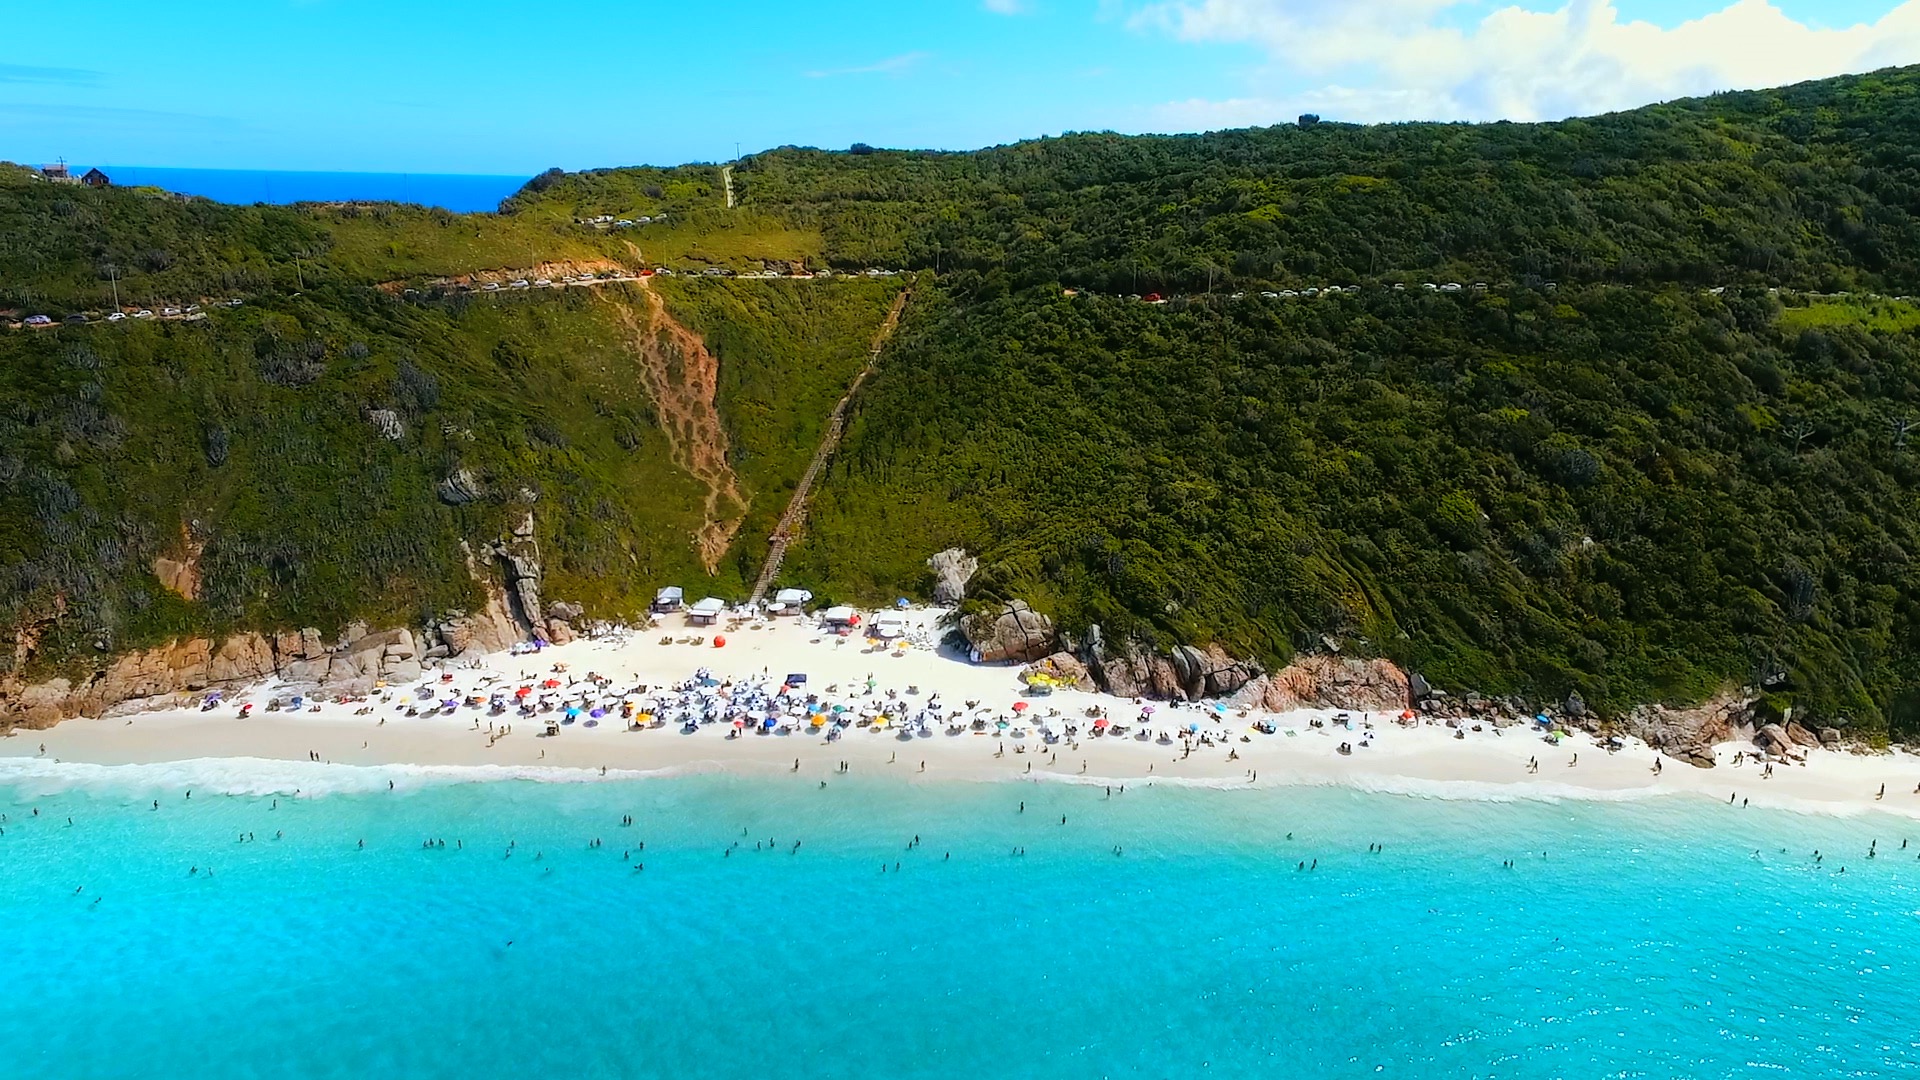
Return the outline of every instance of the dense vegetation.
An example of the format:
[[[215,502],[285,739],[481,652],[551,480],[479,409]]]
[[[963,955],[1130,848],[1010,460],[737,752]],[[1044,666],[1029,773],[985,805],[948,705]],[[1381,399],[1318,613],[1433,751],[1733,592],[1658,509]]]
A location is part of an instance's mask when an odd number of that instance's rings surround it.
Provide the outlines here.
[[[11,627],[64,610],[37,642],[44,665],[191,632],[215,632],[244,626],[337,628],[352,618],[405,622],[478,601],[462,544],[478,552],[532,501],[550,597],[581,600],[608,617],[637,612],[662,580],[705,580],[688,538],[700,527],[705,490],[673,462],[615,305],[644,306],[628,285],[599,290],[412,304],[366,288],[269,297],[200,322],[133,322],[0,337],[0,618]],[[703,284],[698,300],[675,294],[695,315],[724,310],[730,329],[715,338],[726,367],[718,413],[736,431],[736,463],[752,526],[764,534],[805,464],[784,443],[809,439],[860,363],[894,290],[860,282],[836,291]],[[202,593],[192,604],[159,586],[152,561],[201,547]],[[440,482],[463,469],[479,483],[478,498],[454,506],[440,496]],[[730,560],[713,587],[739,593],[753,572]],[[391,411],[404,428],[399,439],[382,437],[372,411]]]
[[[0,337],[0,616],[18,623],[67,607],[35,654],[46,664],[191,628],[406,617],[473,599],[461,549],[496,535],[532,491],[554,593],[617,616],[666,578],[698,581],[689,535],[700,525],[702,486],[677,468],[637,370],[627,286],[479,299],[432,279],[567,259],[681,267],[894,267],[924,273],[899,335],[866,390],[787,577],[835,598],[878,600],[925,590],[927,554],[958,543],[982,555],[979,596],[1029,598],[1067,626],[1158,643],[1213,641],[1271,662],[1328,645],[1400,659],[1444,686],[1552,699],[1574,690],[1607,711],[1649,700],[1692,701],[1737,684],[1869,737],[1920,737],[1919,509],[1908,429],[1920,416],[1920,307],[1899,299],[1920,277],[1920,69],[1902,69],[1547,125],[1302,125],[1176,137],[1065,136],[965,154],[777,149],[735,163],[731,210],[716,166],[544,174],[489,216],[384,206],[230,207],[150,193],[55,187],[0,169],[0,301],[24,313],[235,294],[249,303],[200,324],[97,326]],[[720,359],[717,408],[749,509],[714,586],[737,595],[756,570],[770,526],[896,286],[878,283],[680,281],[652,286]],[[158,587],[151,559],[204,540],[205,594],[188,603]],[[481,478],[486,497],[451,507],[434,487],[461,467]],[[1261,289],[1362,285],[1316,300],[1261,298]],[[608,231],[589,219],[665,213],[669,222]],[[370,409],[403,417],[404,438],[380,438]],[[1488,282],[1486,292],[1430,293],[1427,282]]]
[[[1485,296],[1379,292],[1290,304],[1253,301],[1157,306],[1049,291],[1007,295],[984,287],[921,314],[868,392],[791,572],[872,595],[925,589],[924,553],[957,542],[983,554],[982,594],[1028,597],[1078,627],[1161,642],[1211,639],[1273,661],[1330,639],[1409,663],[1444,685],[1545,696],[1575,689],[1602,707],[1706,697],[1728,682],[1765,683],[1787,702],[1882,731],[1893,699],[1912,684],[1920,527],[1912,492],[1920,472],[1900,422],[1920,418],[1920,343],[1911,306],[1781,308],[1763,290],[1722,298],[1696,291],[1596,288],[1558,297],[1526,289]]]

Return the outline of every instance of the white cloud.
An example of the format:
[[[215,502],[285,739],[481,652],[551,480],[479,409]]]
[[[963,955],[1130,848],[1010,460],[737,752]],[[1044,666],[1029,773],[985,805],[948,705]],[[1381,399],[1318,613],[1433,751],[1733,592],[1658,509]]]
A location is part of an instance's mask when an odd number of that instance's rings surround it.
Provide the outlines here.
[[[1723,89],[1755,88],[1920,61],[1920,0],[1903,0],[1875,22],[1828,30],[1795,21],[1767,0],[1733,0],[1727,7],[1670,28],[1621,18],[1612,0],[1569,0],[1553,11],[1505,6],[1475,21],[1456,18],[1462,0],[1160,0],[1134,12],[1134,28],[1168,33],[1186,42],[1252,45],[1269,61],[1248,77],[1248,94],[1231,99],[1171,102],[1154,114],[1158,126],[1189,128],[1278,122],[1307,111],[1346,121],[1540,119],[1602,112]]]
[[[845,68],[807,71],[805,75],[809,78],[828,78],[841,76],[875,74],[897,75],[902,74],[929,58],[931,54],[923,51],[915,51],[891,57],[869,64]]]
[[[987,11],[998,14],[1007,15],[1023,14],[1029,10],[1027,0],[983,0],[983,6]]]

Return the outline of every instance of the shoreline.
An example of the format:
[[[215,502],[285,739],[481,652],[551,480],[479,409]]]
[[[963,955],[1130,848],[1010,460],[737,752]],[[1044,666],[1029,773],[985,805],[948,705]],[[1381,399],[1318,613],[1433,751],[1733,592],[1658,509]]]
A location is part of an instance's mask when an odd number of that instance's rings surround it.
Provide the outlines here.
[[[1435,799],[1629,801],[1678,793],[1756,807],[1838,815],[1877,811],[1920,820],[1920,755],[1810,750],[1806,765],[1778,765],[1767,780],[1750,744],[1720,744],[1714,770],[1667,759],[1655,773],[1656,751],[1630,738],[1614,753],[1577,730],[1553,745],[1528,725],[1455,729],[1424,715],[1410,726],[1359,710],[1217,711],[1213,704],[1136,703],[1100,694],[1066,690],[1023,698],[1018,666],[985,667],[958,660],[932,647],[934,611],[913,611],[910,647],[879,647],[781,618],[725,631],[727,648],[659,643],[665,628],[585,639],[526,655],[499,654],[346,704],[302,702],[302,711],[265,711],[269,700],[293,692],[272,682],[231,694],[215,709],[169,708],[103,719],[78,718],[0,739],[0,784],[162,787],[188,781],[241,794],[361,790],[368,782],[599,781],[656,778],[701,773],[834,779],[845,762],[849,775],[914,781],[1035,782],[1246,789],[1323,786]],[[606,704],[644,684],[649,693],[624,695],[641,706],[703,669],[736,693],[769,692],[789,673],[807,673],[805,690],[863,712],[881,705],[935,719],[922,735],[850,725],[832,742],[797,714],[791,734],[736,734],[722,721],[685,734],[675,723],[629,731],[615,710],[591,727],[586,714],[553,737],[535,734],[587,689],[589,672],[613,681]],[[556,681],[554,710],[525,718],[461,704],[452,715],[404,715],[447,694],[488,694]],[[1088,710],[1097,708],[1129,734],[1093,736]],[[948,733],[953,715],[993,719],[985,732]],[[1277,727],[1273,735],[1252,728],[1263,720]]]

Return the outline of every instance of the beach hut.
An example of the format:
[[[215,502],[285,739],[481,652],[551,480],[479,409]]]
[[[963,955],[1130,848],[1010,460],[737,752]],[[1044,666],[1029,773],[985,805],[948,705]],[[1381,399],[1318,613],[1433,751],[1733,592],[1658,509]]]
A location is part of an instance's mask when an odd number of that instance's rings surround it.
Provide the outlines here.
[[[768,613],[772,615],[798,615],[803,613],[805,604],[812,601],[813,595],[810,591],[796,588],[778,590],[769,606]]]
[[[680,609],[684,600],[684,593],[682,588],[677,586],[667,586],[658,590],[651,609],[657,613],[663,613],[675,611]]]
[[[822,623],[831,628],[837,628],[855,625],[860,621],[858,615],[852,607],[841,605],[829,608],[821,614]]]
[[[692,625],[711,625],[719,618],[726,606],[723,600],[713,597],[706,597],[692,605],[687,611],[687,621]]]

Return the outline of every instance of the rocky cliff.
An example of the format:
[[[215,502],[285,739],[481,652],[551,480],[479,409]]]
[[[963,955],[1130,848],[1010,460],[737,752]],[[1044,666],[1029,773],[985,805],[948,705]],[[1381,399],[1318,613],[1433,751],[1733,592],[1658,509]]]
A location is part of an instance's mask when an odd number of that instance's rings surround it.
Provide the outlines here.
[[[378,681],[401,682],[419,679],[426,660],[499,650],[522,638],[502,603],[494,603],[476,616],[454,611],[420,631],[397,627],[376,631],[355,623],[330,643],[315,627],[277,634],[241,633],[216,642],[206,638],[185,639],[119,656],[80,679],[60,677],[29,685],[14,678],[0,679],[0,730],[16,727],[43,728],[73,716],[100,716],[177,704],[176,696],[229,687],[238,688],[270,677],[321,692],[346,694],[365,693]]]

